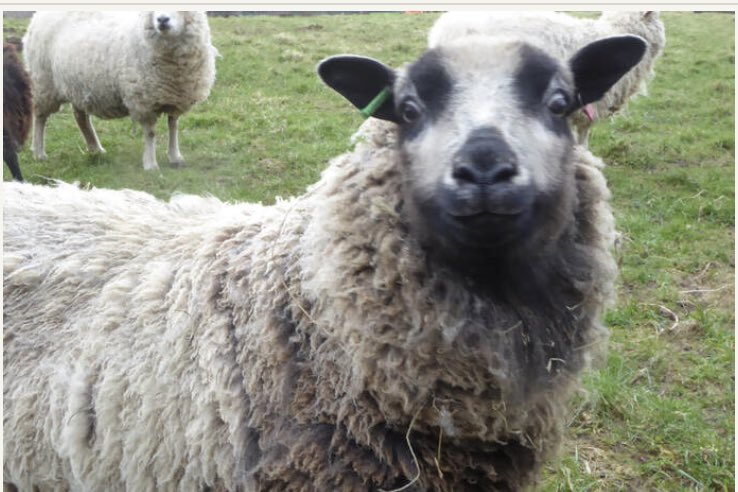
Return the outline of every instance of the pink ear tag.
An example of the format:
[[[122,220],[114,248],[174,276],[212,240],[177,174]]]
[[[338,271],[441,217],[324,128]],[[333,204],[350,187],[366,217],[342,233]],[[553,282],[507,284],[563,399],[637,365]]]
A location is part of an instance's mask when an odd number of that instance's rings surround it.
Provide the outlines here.
[[[586,105],[581,109],[591,124],[597,117],[597,111],[595,105],[591,103]]]

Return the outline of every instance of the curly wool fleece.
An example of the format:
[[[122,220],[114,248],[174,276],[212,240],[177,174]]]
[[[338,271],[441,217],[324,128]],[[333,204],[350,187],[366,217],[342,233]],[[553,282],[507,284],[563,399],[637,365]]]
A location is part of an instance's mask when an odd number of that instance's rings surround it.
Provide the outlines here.
[[[532,268],[545,261],[554,274],[545,285],[545,298],[529,305],[494,295],[425,256],[411,235],[403,218],[402,186],[404,169],[391,123],[369,120],[354,151],[335,158],[320,180],[305,195],[271,206],[225,204],[213,198],[179,196],[166,203],[141,192],[5,183],[4,254],[4,480],[25,489],[146,490],[386,490],[412,483],[414,490],[516,490],[535,483],[542,463],[557,449],[564,405],[589,354],[607,334],[597,319],[611,292],[616,268],[610,250],[615,233],[600,161],[583,148],[574,148],[578,202],[575,217],[550,258],[530,258]]]

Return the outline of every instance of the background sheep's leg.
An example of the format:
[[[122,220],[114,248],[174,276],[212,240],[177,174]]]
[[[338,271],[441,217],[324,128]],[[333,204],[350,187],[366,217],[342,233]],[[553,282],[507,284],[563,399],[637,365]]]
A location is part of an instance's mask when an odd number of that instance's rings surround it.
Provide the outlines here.
[[[156,120],[152,121],[145,121],[141,122],[144,135],[144,142],[143,165],[145,170],[152,170],[159,169],[156,158],[155,139],[155,124]]]
[[[3,157],[14,179],[18,181],[24,181],[21,173],[16,151],[16,146],[10,137],[10,135],[7,129],[3,127]]]
[[[168,147],[168,156],[169,162],[172,167],[182,167],[185,163],[179,149],[178,138],[178,116],[168,115],[169,144]]]
[[[32,153],[35,160],[43,160],[48,159],[44,149],[44,135],[45,127],[48,115],[43,115],[34,114],[33,119],[32,148]]]
[[[87,113],[77,108],[74,108],[74,116],[77,123],[86,142],[89,153],[97,153],[101,154],[105,153],[105,149],[101,145],[97,135],[91,122],[90,115]]]

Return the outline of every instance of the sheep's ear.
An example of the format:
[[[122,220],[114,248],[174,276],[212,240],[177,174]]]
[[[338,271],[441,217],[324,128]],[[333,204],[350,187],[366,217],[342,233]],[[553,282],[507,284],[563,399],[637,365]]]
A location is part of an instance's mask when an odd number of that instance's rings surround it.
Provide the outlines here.
[[[625,74],[640,61],[646,49],[646,43],[642,38],[632,35],[607,37],[591,43],[580,49],[571,59],[569,64],[574,76],[574,80],[578,96],[575,109],[598,100]]]
[[[394,107],[394,102],[391,91],[395,78],[395,71],[380,62],[370,58],[348,55],[332,56],[324,60],[318,65],[318,73],[323,82],[343,96],[357,108],[363,110],[385,90],[389,91],[388,95],[370,115],[380,119],[398,122]]]

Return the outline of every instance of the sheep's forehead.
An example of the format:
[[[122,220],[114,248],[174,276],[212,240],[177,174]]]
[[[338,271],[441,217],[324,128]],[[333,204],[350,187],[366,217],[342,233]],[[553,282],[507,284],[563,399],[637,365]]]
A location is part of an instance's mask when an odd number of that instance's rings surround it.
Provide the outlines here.
[[[521,51],[525,45],[519,42],[485,43],[480,40],[478,44],[468,42],[451,44],[438,49],[440,59],[448,71],[460,77],[498,76],[506,74],[513,75],[521,61]]]
[[[545,53],[542,49],[519,41],[492,42],[488,39],[478,39],[471,42],[453,43],[427,52],[399,78],[400,100],[403,94],[402,89],[415,91],[421,100],[427,105],[431,116],[458,117],[466,118],[477,112],[500,118],[520,118],[515,115],[541,103],[543,94],[554,79],[562,88],[570,85],[571,76],[566,64]]]

